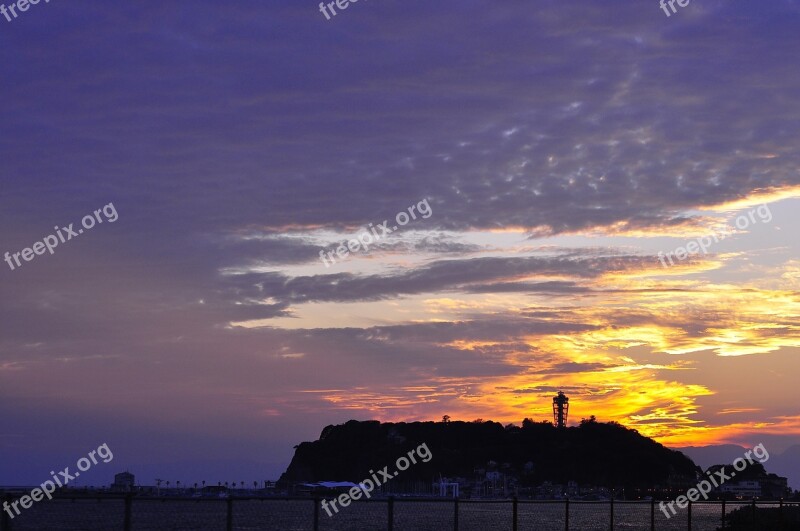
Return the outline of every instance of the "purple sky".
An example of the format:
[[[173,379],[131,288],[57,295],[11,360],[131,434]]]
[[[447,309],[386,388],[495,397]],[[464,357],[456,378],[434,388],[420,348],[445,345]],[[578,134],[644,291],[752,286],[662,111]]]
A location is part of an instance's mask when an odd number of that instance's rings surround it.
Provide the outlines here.
[[[158,476],[186,482],[275,479],[285,468],[298,442],[316,439],[324,426],[352,419],[417,420],[488,418],[506,422],[548,418],[549,399],[559,387],[569,391],[576,414],[623,422],[668,444],[768,443],[780,451],[800,442],[797,379],[800,336],[796,226],[800,201],[800,87],[797,1],[695,0],[668,18],[654,1],[479,1],[363,0],[327,21],[313,1],[189,1],[118,3],[55,0],[33,6],[10,23],[0,16],[0,251],[15,253],[112,202],[119,216],[14,269],[0,264],[0,484],[38,483],[105,442],[115,459],[81,478],[81,484],[108,483],[115,472],[129,467],[145,485]],[[318,254],[424,200],[432,213],[327,269]],[[761,204],[768,204],[773,218],[756,220],[734,237],[667,270],[655,258]]]

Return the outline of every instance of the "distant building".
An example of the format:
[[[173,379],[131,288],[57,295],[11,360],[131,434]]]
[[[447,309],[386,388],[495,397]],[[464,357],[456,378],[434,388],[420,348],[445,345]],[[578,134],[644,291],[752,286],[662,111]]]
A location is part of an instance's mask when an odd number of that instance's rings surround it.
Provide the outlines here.
[[[576,497],[580,495],[580,491],[579,484],[575,481],[568,481],[566,491],[567,496]]]
[[[721,492],[733,494],[735,497],[739,498],[748,499],[761,497],[762,493],[761,483],[756,480],[745,480],[732,483],[723,483],[720,488]]]
[[[114,482],[111,487],[111,490],[115,491],[124,492],[129,492],[133,491],[135,483],[135,476],[131,473],[126,471],[116,474],[114,477]]]
[[[766,473],[763,466],[759,464],[756,469],[745,471],[746,476],[741,478],[737,476],[736,481],[727,481],[713,490],[714,494],[729,498],[750,499],[754,498],[769,499],[776,499],[785,498],[791,496],[791,490],[788,485],[788,479],[772,473]],[[706,473],[717,473],[725,468],[721,465],[713,465]]]
[[[455,498],[459,497],[460,483],[456,480],[452,480],[443,477],[437,482],[433,482],[434,492],[438,491],[438,495],[441,497],[451,497]]]
[[[126,471],[114,475],[114,482],[111,487],[116,490],[128,492],[133,490],[135,483],[135,476],[131,473]]]
[[[762,496],[765,497],[776,499],[788,497],[791,495],[791,490],[788,485],[788,478],[778,476],[775,474],[768,474],[768,476],[760,480],[762,492]]]

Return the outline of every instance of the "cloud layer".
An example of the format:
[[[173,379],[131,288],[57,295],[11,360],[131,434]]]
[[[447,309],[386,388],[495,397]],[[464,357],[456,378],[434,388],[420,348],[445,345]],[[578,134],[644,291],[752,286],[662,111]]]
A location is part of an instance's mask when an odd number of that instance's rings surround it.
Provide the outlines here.
[[[793,236],[800,186],[796,145],[800,124],[797,26],[800,4],[787,0],[760,5],[714,0],[693,3],[668,19],[656,4],[621,2],[388,1],[358,4],[327,22],[313,2],[149,2],[104,7],[79,0],[32,9],[0,31],[2,118],[0,122],[0,251],[17,252],[113,200],[120,218],[0,277],[0,451],[13,458],[0,464],[3,482],[41,482],[34,462],[62,466],[105,440],[115,451],[115,463],[151,470],[166,462],[207,461],[207,470],[187,465],[182,480],[224,478],[232,451],[264,466],[241,480],[277,476],[288,461],[293,444],[316,437],[323,426],[352,418],[419,419],[484,417],[506,422],[549,418],[550,396],[560,388],[572,395],[573,415],[620,421],[670,444],[763,441],[786,447],[800,435],[799,412],[783,398],[794,395],[799,341],[797,242]],[[656,257],[729,220],[746,204],[769,203],[775,217],[667,270]],[[433,213],[386,237],[380,244],[326,268],[318,254],[427,198]]]

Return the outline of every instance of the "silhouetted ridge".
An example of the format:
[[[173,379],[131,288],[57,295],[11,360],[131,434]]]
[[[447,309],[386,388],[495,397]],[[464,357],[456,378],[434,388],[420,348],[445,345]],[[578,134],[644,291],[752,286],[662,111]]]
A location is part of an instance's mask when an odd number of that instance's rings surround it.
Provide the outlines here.
[[[387,465],[393,468],[396,458],[425,443],[434,457],[428,462],[413,464],[396,479],[404,481],[432,481],[440,476],[470,478],[480,469],[494,466],[523,485],[535,485],[545,481],[564,483],[569,481],[600,486],[645,488],[659,486],[694,485],[699,468],[687,457],[616,423],[600,423],[593,420],[584,421],[577,427],[558,429],[548,422],[538,423],[526,419],[521,427],[490,422],[438,422],[382,423],[375,421],[350,421],[342,425],[324,427],[318,441],[300,443],[288,468],[279,481],[282,486],[300,482],[339,481],[360,481],[370,476],[370,470],[378,470]]]

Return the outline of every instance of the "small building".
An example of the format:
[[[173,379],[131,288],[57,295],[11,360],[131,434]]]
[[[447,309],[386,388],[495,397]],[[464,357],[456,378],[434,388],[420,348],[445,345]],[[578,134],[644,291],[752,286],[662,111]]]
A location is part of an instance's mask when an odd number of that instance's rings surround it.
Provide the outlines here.
[[[114,482],[111,487],[111,491],[124,492],[130,492],[134,490],[135,481],[135,477],[132,473],[126,471],[114,475]]]
[[[762,497],[766,497],[774,499],[786,498],[791,496],[791,490],[788,485],[788,478],[778,476],[775,474],[768,474],[767,477],[761,478],[760,483],[761,483]]]
[[[446,478],[442,478],[437,482],[433,482],[433,490],[435,493],[438,489],[438,495],[441,497],[450,497],[457,498],[459,497],[460,485],[457,479],[453,480]]]
[[[756,480],[745,480],[737,482],[722,484],[720,488],[721,492],[733,494],[735,497],[743,499],[749,499],[761,497],[762,493],[761,483]]]
[[[566,495],[569,497],[576,497],[580,495],[580,491],[579,484],[575,481],[568,481],[566,489]]]

